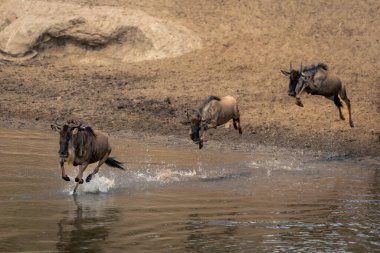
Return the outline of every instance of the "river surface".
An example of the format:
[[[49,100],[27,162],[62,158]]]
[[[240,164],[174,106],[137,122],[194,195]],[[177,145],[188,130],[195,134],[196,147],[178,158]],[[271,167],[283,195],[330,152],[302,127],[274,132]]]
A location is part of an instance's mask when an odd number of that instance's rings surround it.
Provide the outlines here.
[[[380,252],[380,157],[353,158],[328,154],[259,147],[248,150],[224,149],[216,151],[207,142],[202,152],[189,142],[178,143],[173,146],[161,145],[156,142],[143,143],[137,139],[111,138],[113,145],[113,156],[124,163],[126,171],[103,166],[92,182],[81,185],[76,196],[71,193],[76,183],[62,181],[58,161],[58,134],[20,130],[0,129],[0,252],[323,252]],[[76,175],[76,169],[70,167],[67,171],[72,180]],[[85,176],[96,166],[92,166],[85,171]]]

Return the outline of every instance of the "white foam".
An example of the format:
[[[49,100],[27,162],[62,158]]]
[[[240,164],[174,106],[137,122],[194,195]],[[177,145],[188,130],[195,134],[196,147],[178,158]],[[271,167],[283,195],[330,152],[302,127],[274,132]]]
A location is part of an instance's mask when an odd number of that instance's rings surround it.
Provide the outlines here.
[[[110,179],[106,177],[102,176],[100,176],[96,174],[89,183],[85,183],[79,186],[78,190],[83,192],[90,193],[100,193],[98,192],[105,193],[107,192],[115,186],[115,181],[114,179]]]

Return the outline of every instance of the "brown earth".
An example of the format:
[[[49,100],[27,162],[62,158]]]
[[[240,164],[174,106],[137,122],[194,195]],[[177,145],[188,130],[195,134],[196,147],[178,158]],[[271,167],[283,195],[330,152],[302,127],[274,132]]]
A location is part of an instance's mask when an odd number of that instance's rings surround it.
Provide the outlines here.
[[[140,10],[153,17],[169,21],[188,28],[202,39],[202,48],[173,58],[125,63],[111,61],[101,64],[75,62],[75,55],[54,54],[54,45],[31,60],[19,62],[0,62],[0,111],[2,127],[49,129],[53,118],[59,115],[79,117],[95,127],[119,136],[131,132],[141,137],[162,136],[166,138],[188,139],[188,128],[181,123],[186,120],[185,109],[195,108],[209,95],[233,95],[238,99],[243,130],[242,136],[232,129],[220,128],[211,131],[206,146],[212,143],[248,147],[261,144],[282,147],[309,149],[356,156],[367,155],[380,156],[380,76],[378,72],[380,55],[380,2],[376,0],[300,1],[272,1],[232,0],[228,1],[136,0],[68,0],[59,2],[73,3],[88,6],[113,6]],[[317,96],[303,95],[304,108],[296,106],[293,98],[287,95],[288,80],[280,74],[280,69],[288,69],[290,60],[296,68],[301,61],[305,65],[323,62],[346,83],[351,101],[355,128],[350,128],[348,122],[339,120],[338,112],[333,103],[325,98]],[[189,148],[197,148],[191,144],[188,140]]]

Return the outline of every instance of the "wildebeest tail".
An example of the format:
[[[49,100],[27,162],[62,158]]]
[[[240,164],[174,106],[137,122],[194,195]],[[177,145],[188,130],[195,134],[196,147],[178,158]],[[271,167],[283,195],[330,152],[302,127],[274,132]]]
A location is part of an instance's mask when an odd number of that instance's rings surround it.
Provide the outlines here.
[[[122,167],[122,163],[118,161],[111,157],[108,157],[106,161],[104,162],[108,165],[112,167],[118,168],[122,170],[124,170],[124,167]]]
[[[210,97],[209,95],[205,102],[206,103],[211,102],[209,101],[215,100],[220,101],[221,99],[219,97],[211,95]]]

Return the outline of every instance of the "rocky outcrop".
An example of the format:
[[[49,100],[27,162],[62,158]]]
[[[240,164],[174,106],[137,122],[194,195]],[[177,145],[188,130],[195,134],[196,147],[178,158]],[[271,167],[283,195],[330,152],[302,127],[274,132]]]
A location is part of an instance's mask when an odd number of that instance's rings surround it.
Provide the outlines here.
[[[130,62],[178,56],[201,47],[201,40],[186,27],[150,16],[142,11],[105,6],[91,7],[65,3],[21,0],[10,0],[0,5],[0,60],[22,61],[27,60],[38,55],[75,58],[83,62],[100,62],[110,60],[117,60],[123,62]]]

